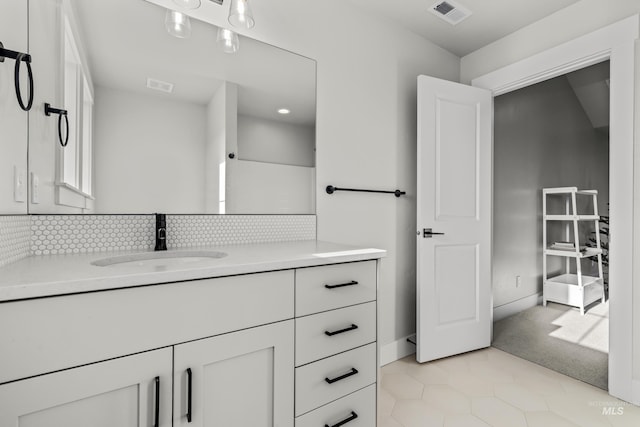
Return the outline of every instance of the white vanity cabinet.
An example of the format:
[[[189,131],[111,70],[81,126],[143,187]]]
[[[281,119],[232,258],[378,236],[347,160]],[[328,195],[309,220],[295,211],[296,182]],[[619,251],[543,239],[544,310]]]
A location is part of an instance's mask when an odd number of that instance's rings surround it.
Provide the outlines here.
[[[376,425],[377,339],[377,276],[376,261],[359,262],[312,267],[296,270],[296,346],[295,403],[296,427],[327,426],[369,427]]]
[[[214,427],[222,426],[283,427],[293,427],[293,319],[175,346],[174,363],[174,426],[191,426]]]
[[[149,427],[171,427],[171,411],[172,389],[171,385],[172,353],[171,347],[156,350],[66,370],[0,385],[0,425],[16,427]]]
[[[377,260],[371,260],[211,278],[1,302],[0,311],[0,426],[27,427],[117,426],[122,427],[240,427],[375,426],[377,361],[376,294]]]
[[[192,370],[193,422],[188,426],[205,426],[237,410],[237,418],[221,425],[241,427],[247,425],[289,427],[293,426],[293,362],[294,270],[279,271],[172,283],[2,303],[0,307],[0,383],[0,416],[9,418],[0,425],[20,427],[69,426],[127,426],[154,427],[180,425],[185,421],[183,403],[188,397],[182,377],[189,366]],[[160,378],[159,425],[155,417],[156,376]],[[264,418],[261,423],[245,424],[247,414],[253,411]],[[101,423],[76,414],[77,409],[81,414],[95,412],[97,419],[110,412]],[[226,412],[207,412],[224,407]],[[176,411],[172,423],[172,409],[175,405]]]

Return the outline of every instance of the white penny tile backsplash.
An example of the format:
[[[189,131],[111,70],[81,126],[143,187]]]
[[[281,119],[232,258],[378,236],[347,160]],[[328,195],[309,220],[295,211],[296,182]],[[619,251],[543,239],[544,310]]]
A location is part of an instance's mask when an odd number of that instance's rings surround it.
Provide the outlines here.
[[[169,215],[167,219],[167,245],[169,249],[211,245],[239,244],[307,240],[316,239],[316,215]]]
[[[0,266],[13,262],[30,255],[47,255],[137,250],[141,251],[154,249],[154,242],[155,215],[23,215],[21,216],[0,216]],[[167,215],[167,249],[177,249],[190,247],[305,240],[312,240],[316,238],[316,215]]]
[[[30,242],[31,234],[29,217],[24,215],[19,216],[0,216],[0,267],[13,262],[17,261],[30,255]]]
[[[154,237],[155,217],[151,215],[33,215],[31,219],[31,250],[33,255],[67,254],[133,250],[145,250],[154,248]]]

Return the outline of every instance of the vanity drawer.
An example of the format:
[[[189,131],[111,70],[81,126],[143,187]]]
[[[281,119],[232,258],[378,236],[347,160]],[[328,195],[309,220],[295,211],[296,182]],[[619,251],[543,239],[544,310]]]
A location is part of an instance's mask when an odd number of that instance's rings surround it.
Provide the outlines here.
[[[39,374],[103,360],[292,318],[294,309],[293,287],[294,283],[293,270],[198,280],[4,303],[0,304],[0,345],[2,349],[0,368],[0,383]]]
[[[372,302],[316,314],[296,319],[296,367],[338,353],[376,341],[376,302]]]
[[[376,345],[374,343],[303,366],[296,369],[295,387],[295,415],[299,416],[316,408],[362,388],[376,382]]]
[[[302,316],[314,313],[375,300],[376,296],[376,261],[359,262],[296,269],[296,316]]]
[[[376,425],[376,385],[373,384],[365,388],[296,418],[295,427],[316,427],[341,425],[347,427],[370,427]]]

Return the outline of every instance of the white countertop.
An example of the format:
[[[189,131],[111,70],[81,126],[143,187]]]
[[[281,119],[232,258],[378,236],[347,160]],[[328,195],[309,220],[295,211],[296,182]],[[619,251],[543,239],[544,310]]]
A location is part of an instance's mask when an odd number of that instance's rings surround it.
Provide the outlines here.
[[[0,268],[0,302],[24,299],[121,288],[144,285],[251,273],[346,262],[359,261],[380,258],[386,256],[386,251],[379,249],[357,247],[313,240],[292,242],[234,245],[199,248],[185,248],[184,251],[203,250],[213,250],[227,253],[226,257],[181,265],[161,266],[143,266],[128,264],[105,266],[91,265],[93,261],[135,252],[104,252],[88,254],[66,255],[32,256]]]

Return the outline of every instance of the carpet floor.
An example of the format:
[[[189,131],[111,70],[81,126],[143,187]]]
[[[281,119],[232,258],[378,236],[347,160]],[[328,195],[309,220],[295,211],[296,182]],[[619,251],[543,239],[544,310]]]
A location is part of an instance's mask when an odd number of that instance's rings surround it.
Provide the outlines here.
[[[608,364],[609,322],[608,315],[609,303],[597,303],[591,305],[582,317],[578,309],[560,304],[548,303],[547,307],[539,306],[534,307],[494,323],[492,346],[519,357],[603,389],[608,390]]]

